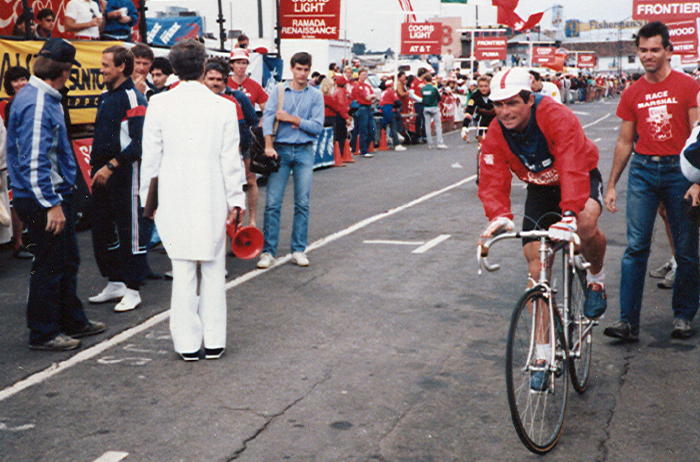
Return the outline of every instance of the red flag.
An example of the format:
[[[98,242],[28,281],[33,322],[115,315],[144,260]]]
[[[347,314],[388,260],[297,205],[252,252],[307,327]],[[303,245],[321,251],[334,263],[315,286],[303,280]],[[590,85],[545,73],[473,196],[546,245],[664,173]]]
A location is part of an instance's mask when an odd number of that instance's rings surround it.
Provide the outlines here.
[[[514,10],[517,8],[519,0],[492,0],[492,5],[497,7],[506,8],[504,9]]]
[[[543,16],[544,12],[539,12],[529,16],[528,19],[521,28],[516,28],[516,30],[523,32],[531,29],[537,26],[541,20]]]

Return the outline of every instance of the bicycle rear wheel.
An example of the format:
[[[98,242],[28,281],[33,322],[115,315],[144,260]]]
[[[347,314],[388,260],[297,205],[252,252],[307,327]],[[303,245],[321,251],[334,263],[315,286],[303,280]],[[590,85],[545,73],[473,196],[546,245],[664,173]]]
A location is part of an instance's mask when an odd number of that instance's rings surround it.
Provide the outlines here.
[[[508,334],[506,357],[506,380],[508,399],[513,424],[520,439],[529,450],[538,454],[543,454],[551,450],[556,444],[560,436],[564,420],[568,393],[568,377],[565,343],[561,321],[556,310],[554,314],[555,362],[552,372],[548,372],[548,385],[545,391],[531,391],[530,374],[531,368],[535,367],[534,358],[530,351],[534,342],[536,309],[544,309],[545,318],[548,318],[547,300],[541,289],[534,288],[526,292],[520,299],[513,312]],[[554,327],[549,324],[545,338],[549,339],[549,329]]]
[[[591,321],[585,317],[583,312],[585,299],[586,281],[585,271],[572,267],[569,279],[569,337],[569,368],[573,387],[579,394],[585,392],[588,383],[592,354],[592,338]]]

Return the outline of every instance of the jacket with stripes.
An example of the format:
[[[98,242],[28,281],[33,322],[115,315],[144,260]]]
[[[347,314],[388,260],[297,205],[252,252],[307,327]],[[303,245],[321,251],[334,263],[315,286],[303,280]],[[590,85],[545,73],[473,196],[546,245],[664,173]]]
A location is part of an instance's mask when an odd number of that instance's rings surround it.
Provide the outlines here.
[[[98,103],[98,109],[95,124],[94,138],[91,156],[91,164],[94,173],[105,165],[110,160],[114,158],[118,161],[120,166],[127,165],[140,160],[142,151],[142,139],[143,125],[147,103],[145,96],[135,88],[132,80],[129,78],[118,87],[101,94]]]
[[[50,208],[63,202],[63,195],[72,192],[75,186],[77,171],[77,166],[68,135],[61,103],[62,94],[37,77],[31,76],[28,84],[18,92],[13,101],[9,117],[7,139],[7,159],[14,197],[35,199],[42,207]]]

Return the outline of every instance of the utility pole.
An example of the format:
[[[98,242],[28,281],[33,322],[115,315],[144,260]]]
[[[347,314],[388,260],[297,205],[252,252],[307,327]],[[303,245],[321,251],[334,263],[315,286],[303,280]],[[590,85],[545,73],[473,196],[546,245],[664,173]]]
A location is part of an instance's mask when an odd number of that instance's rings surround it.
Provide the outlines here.
[[[258,37],[261,38],[263,37],[263,29],[262,8],[262,0],[257,0],[258,21]]]
[[[225,20],[223,15],[222,6],[222,0],[218,0],[218,18],[216,22],[219,24],[219,33],[220,47],[220,51],[225,51],[226,32],[224,26]]]

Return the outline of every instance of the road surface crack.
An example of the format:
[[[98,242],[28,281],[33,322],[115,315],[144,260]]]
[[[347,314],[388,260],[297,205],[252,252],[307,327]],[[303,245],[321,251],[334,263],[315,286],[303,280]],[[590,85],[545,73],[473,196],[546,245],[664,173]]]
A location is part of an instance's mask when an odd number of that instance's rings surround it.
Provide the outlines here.
[[[617,406],[619,400],[626,380],[626,377],[630,369],[631,363],[633,356],[632,354],[628,354],[624,357],[624,361],[621,374],[618,379],[618,395],[608,413],[604,429],[604,436],[598,445],[598,451],[600,455],[596,460],[603,462],[607,461],[609,453],[607,445],[611,435],[611,427]]]
[[[249,437],[244,440],[240,448],[239,448],[226,460],[229,462],[236,460],[247,450],[249,443],[253,442],[260,435],[279,417],[284,415],[288,411],[308,396],[319,386],[331,378],[330,373],[326,373],[321,379],[314,383],[312,385],[303,395],[294,400],[277,413],[271,414],[265,414],[261,415],[251,411],[255,414],[265,418],[265,422]]]

